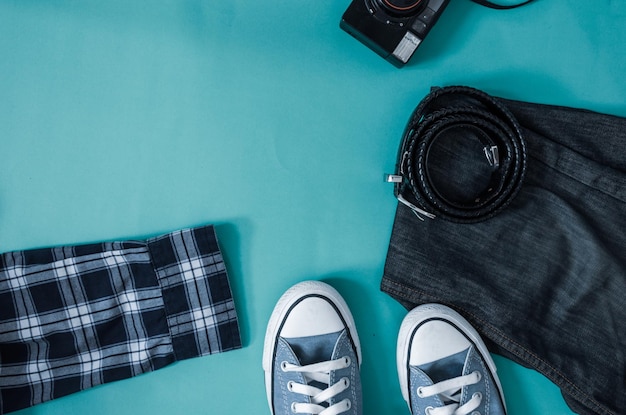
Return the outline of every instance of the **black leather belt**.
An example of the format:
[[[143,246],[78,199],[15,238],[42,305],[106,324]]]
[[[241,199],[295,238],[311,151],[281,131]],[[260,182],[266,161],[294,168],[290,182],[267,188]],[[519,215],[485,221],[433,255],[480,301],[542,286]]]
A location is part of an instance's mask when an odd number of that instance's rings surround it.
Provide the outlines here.
[[[507,108],[495,98],[477,89],[461,86],[452,86],[441,88],[434,88],[415,109],[405,129],[394,175],[387,175],[387,181],[395,183],[394,192],[399,201],[412,209],[419,217],[440,218],[459,223],[470,223],[485,220],[495,215],[505,208],[518,193],[526,171],[526,146],[519,124]],[[481,143],[488,162],[492,169],[488,185],[482,192],[467,200],[459,200],[439,191],[431,180],[428,162],[431,146],[452,129],[466,131]]]

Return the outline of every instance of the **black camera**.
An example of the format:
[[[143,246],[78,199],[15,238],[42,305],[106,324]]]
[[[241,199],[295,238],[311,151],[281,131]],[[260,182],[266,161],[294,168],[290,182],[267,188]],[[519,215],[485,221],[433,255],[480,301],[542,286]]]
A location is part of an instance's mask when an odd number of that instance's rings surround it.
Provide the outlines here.
[[[449,2],[449,0],[353,0],[343,16],[340,24],[341,28],[397,67],[401,67],[406,64],[434,25]]]

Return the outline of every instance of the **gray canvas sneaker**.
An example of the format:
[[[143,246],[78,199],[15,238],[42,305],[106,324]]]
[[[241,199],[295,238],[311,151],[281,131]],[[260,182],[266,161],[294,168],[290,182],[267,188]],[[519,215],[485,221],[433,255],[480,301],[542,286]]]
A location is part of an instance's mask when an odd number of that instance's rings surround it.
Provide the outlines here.
[[[268,403],[273,415],[304,414],[333,415],[337,414],[358,415],[363,414],[360,375],[361,351],[354,321],[346,303],[337,291],[327,284],[316,281],[305,281],[292,287],[282,295],[274,309],[267,328],[264,346],[263,365]]]
[[[408,313],[402,323],[398,337],[397,356],[398,373],[403,396],[413,415],[506,415],[506,409],[501,385],[496,373],[496,367],[485,345],[474,328],[459,314],[446,306],[435,304],[426,304],[417,307]]]

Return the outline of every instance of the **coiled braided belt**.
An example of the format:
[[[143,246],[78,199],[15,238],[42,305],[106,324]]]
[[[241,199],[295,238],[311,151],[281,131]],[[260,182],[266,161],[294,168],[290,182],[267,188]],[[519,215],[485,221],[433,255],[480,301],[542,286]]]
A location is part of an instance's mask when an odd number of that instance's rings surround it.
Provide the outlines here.
[[[399,201],[412,209],[417,215],[432,218],[439,217],[453,222],[466,223],[478,222],[494,216],[507,206],[519,191],[526,171],[526,146],[519,124],[506,107],[495,98],[477,89],[461,86],[434,88],[416,107],[405,129],[394,175],[387,175],[387,181],[395,183],[394,192]],[[428,163],[430,151],[435,143],[453,130],[467,133],[468,137],[479,140],[491,169],[489,183],[483,191],[462,201],[438,190],[433,181]]]

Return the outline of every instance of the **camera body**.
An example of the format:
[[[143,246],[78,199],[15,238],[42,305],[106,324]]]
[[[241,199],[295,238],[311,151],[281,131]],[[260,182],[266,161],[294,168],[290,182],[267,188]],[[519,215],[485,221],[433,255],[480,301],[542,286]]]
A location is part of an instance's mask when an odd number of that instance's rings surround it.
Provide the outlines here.
[[[397,67],[401,67],[406,64],[434,25],[449,2],[449,0],[353,0],[344,14],[340,23],[341,28]]]

